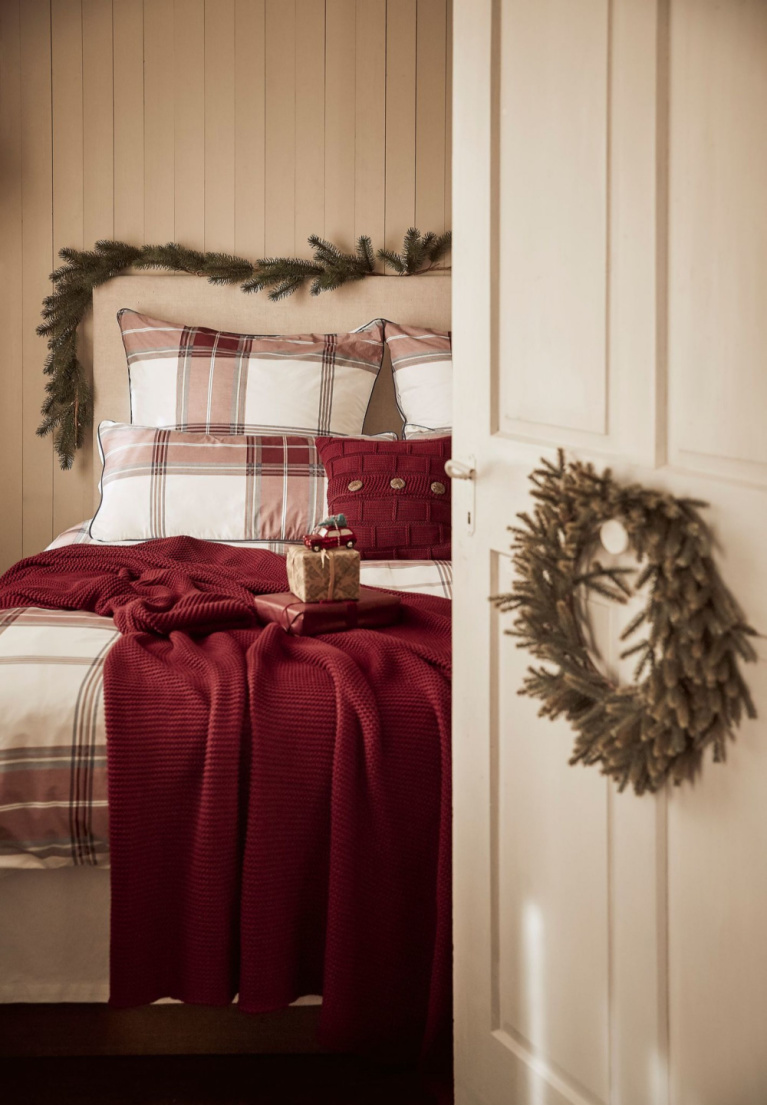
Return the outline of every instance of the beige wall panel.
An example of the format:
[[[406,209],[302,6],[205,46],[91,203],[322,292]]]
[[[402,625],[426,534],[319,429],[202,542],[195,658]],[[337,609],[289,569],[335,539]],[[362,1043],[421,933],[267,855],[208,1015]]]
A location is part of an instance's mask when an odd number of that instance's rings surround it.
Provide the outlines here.
[[[39,550],[52,538],[52,454],[50,438],[40,439],[34,434],[40,420],[39,410],[43,392],[41,370],[46,353],[44,340],[35,335],[42,300],[50,291],[49,274],[52,262],[52,138],[50,12],[48,0],[24,0],[20,12],[22,83],[21,113],[22,157],[23,271],[21,275],[23,300],[23,395],[21,417],[23,432],[23,552],[25,556]]]
[[[139,244],[144,241],[144,100],[143,63],[143,0],[120,0],[113,5],[114,104],[114,232],[117,239]]]
[[[145,236],[148,241],[164,243],[175,239],[174,207],[175,203],[174,90],[174,0],[144,0],[144,168]]]
[[[174,200],[175,235],[178,242],[202,250],[205,243],[205,0],[174,0],[174,144],[175,168],[174,180],[175,192]]]
[[[326,113],[325,78],[326,52],[331,50],[331,43],[326,41],[325,4],[316,0],[296,0],[295,63],[295,149],[297,167],[295,177],[295,251],[298,256],[311,256],[311,248],[306,241],[310,234],[325,235],[326,157],[325,141]],[[351,64],[351,59],[345,59],[345,65]],[[332,25],[328,19],[328,30]]]
[[[251,259],[263,256],[264,248],[265,119],[264,115],[265,67],[265,0],[236,0],[235,13],[235,253]]]
[[[675,0],[671,7],[670,130],[673,153],[669,181],[669,423],[671,460],[681,465],[767,483],[767,436],[764,430],[764,412],[767,407],[765,352],[767,345],[767,204],[767,5],[761,0],[747,0],[722,5],[709,0]]]
[[[116,238],[135,243],[173,239],[194,247],[234,250],[248,257],[308,252],[309,233],[329,234],[350,246],[360,233],[370,234],[376,246],[398,244],[416,214],[416,85],[421,95],[420,148],[431,148],[427,164],[444,166],[443,182],[434,181],[435,197],[421,174],[418,201],[438,217],[449,191],[449,118],[443,106],[450,89],[444,51],[423,40],[417,59],[417,0],[333,0],[326,11],[324,0],[81,0],[0,0],[4,28],[0,125],[5,136],[0,192],[1,261],[10,274],[1,308],[7,349],[0,363],[5,402],[0,417],[0,461],[7,476],[0,502],[6,524],[0,538],[0,571],[20,554],[37,551],[56,530],[84,518],[90,507],[94,477],[90,446],[79,453],[72,472],[60,473],[48,440],[35,437],[44,390],[45,343],[34,334],[56,250],[65,245],[90,247],[98,238]],[[421,28],[447,23],[448,0],[426,0]],[[87,376],[92,370],[92,321],[85,318],[79,352]]]
[[[453,14],[453,0],[447,0],[446,31],[445,95],[445,119],[444,142],[445,146],[444,167],[444,186],[445,230],[449,229],[452,225],[452,82],[453,56],[453,36],[452,32]]]
[[[235,163],[234,94],[235,82],[234,53],[234,0],[206,0],[205,13],[205,249],[232,253],[234,249],[234,167]]]
[[[355,201],[355,93],[356,7],[355,0],[327,0],[326,9],[327,30],[325,91],[326,107],[325,141],[325,236],[348,250],[353,246]]]
[[[385,235],[387,248],[399,248],[405,231],[415,222],[416,61],[416,0],[387,0],[386,108],[386,176]]]
[[[416,184],[415,213],[416,225],[422,230],[443,231],[445,223],[444,191],[445,169],[445,70],[446,58],[447,16],[445,0],[418,0],[417,15],[416,156]]]
[[[98,240],[114,237],[113,110],[113,30],[112,4],[97,0],[83,0],[82,13],[83,127],[83,243],[89,247]],[[92,500],[92,488],[94,484],[92,438],[87,434],[86,444],[76,462],[74,477],[79,485],[81,508],[79,514],[80,520],[88,517]],[[81,362],[88,378],[92,380],[92,320],[89,314],[83,326],[79,346]]]
[[[64,246],[82,247],[84,243],[84,170],[82,12],[80,0],[54,0],[51,7],[53,186],[53,256],[58,261],[58,251]],[[53,528],[56,533],[82,520],[88,511],[83,501],[84,480],[90,473],[90,449],[79,453],[71,470],[63,471],[57,463],[53,468]]]
[[[266,175],[265,200],[265,254],[270,255],[293,255],[295,251],[295,82],[296,78],[295,63],[295,0],[266,0],[265,129],[265,153]]]
[[[385,227],[386,139],[386,0],[357,0],[356,17],[356,74],[355,187],[354,236],[369,235],[376,249],[383,247]]]
[[[84,242],[89,246],[101,238],[112,238],[114,233],[113,120],[113,66],[112,43],[113,29],[112,4],[101,0],[83,0],[82,16],[83,54],[83,206]]]
[[[0,329],[4,337],[0,366],[0,384],[3,400],[0,410],[0,469],[3,474],[3,491],[1,500],[3,524],[0,528],[0,571],[22,555],[22,424],[19,413],[23,411],[22,368],[23,345],[22,314],[22,271],[23,259],[21,170],[22,148],[21,112],[21,61],[19,15],[19,0],[0,0],[0,148],[3,152],[3,171],[0,175],[0,275],[3,291],[0,301]]]

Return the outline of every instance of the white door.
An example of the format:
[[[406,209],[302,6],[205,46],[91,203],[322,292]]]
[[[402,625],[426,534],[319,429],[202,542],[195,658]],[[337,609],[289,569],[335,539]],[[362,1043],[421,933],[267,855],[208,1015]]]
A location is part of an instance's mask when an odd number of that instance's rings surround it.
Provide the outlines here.
[[[527,662],[487,599],[508,581],[508,526],[528,503],[527,475],[543,452],[560,445],[627,478],[710,501],[722,573],[756,627],[767,633],[767,1],[754,0],[454,0],[454,326],[456,376],[454,459],[475,468],[475,480],[454,481],[455,639],[455,978],[456,1103],[754,1103],[767,1101],[767,664],[745,670],[762,719],[742,727],[724,766],[706,762],[700,780],[656,796],[620,795],[594,768],[568,767],[572,731],[537,717],[537,703],[516,695]],[[618,642],[613,611],[597,610],[603,640]]]

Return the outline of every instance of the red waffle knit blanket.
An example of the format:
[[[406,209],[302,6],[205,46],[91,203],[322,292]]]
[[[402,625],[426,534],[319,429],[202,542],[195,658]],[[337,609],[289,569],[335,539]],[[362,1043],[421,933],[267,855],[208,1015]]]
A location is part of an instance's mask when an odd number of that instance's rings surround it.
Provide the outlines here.
[[[449,1025],[450,965],[450,625],[447,599],[403,595],[403,622],[391,627],[306,638],[289,636],[277,624],[259,626],[251,594],[286,591],[285,562],[274,554],[175,537],[131,547],[68,546],[21,561],[0,579],[0,608],[19,606],[85,610],[113,617],[122,635],[106,657],[104,690],[108,741],[111,866],[111,1003],[120,1006],[145,1004],[167,995],[191,1003],[228,1004],[238,992],[241,1009],[252,1013],[282,1007],[305,993],[323,994],[321,1033],[325,1047],[413,1058]]]

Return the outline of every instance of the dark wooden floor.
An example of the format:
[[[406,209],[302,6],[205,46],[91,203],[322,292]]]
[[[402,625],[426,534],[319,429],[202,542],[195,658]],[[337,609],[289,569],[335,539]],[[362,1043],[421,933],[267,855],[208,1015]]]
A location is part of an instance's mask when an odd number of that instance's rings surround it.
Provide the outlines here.
[[[267,1104],[421,1104],[452,1101],[446,1087],[425,1084],[415,1071],[386,1068],[351,1057],[324,1055],[132,1056],[2,1058],[0,1076],[0,1102],[7,1104]]]

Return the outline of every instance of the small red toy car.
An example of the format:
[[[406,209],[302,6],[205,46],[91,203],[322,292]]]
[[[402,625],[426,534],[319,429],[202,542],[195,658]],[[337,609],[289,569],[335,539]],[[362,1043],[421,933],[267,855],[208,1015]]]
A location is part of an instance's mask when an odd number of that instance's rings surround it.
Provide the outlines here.
[[[344,513],[322,520],[315,532],[304,536],[304,544],[315,552],[319,552],[324,549],[329,549],[341,547],[352,548],[356,545],[356,535],[348,526]]]

